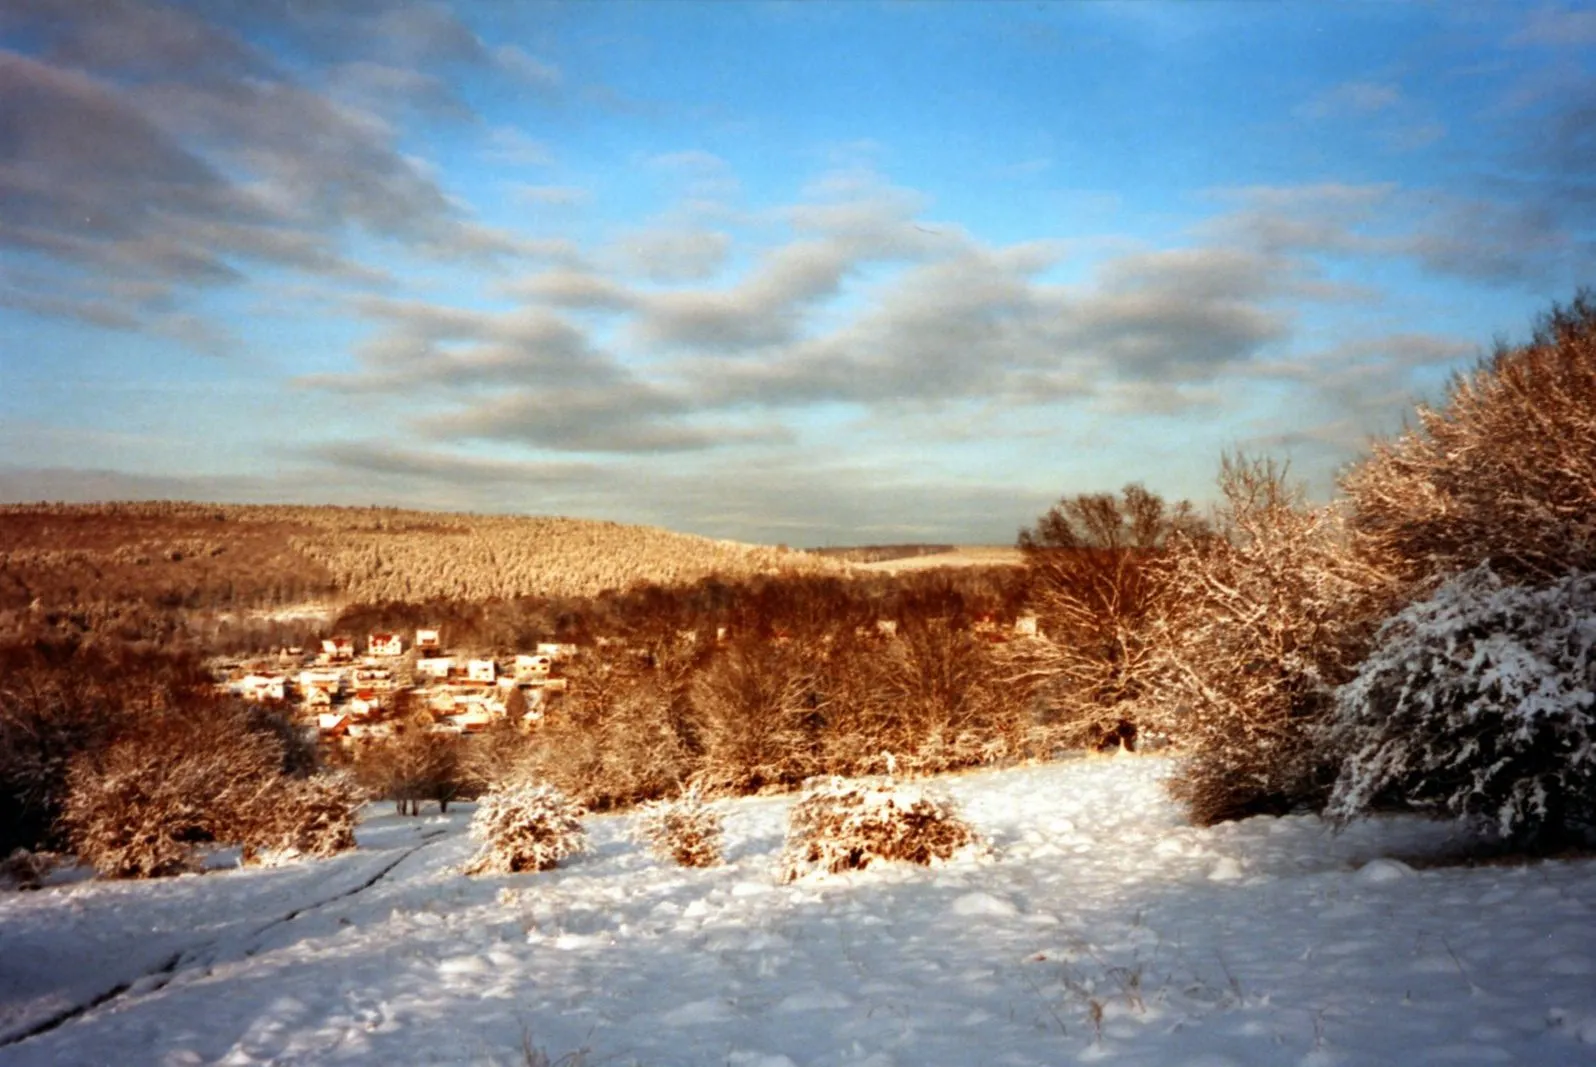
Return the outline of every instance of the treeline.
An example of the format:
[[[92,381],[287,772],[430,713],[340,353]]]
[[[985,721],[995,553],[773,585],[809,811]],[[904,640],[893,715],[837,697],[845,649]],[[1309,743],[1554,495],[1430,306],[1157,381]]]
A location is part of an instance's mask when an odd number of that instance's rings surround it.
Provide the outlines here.
[[[393,601],[348,606],[331,625],[330,631],[357,634],[439,627],[450,646],[486,649],[527,648],[542,640],[593,646],[602,637],[645,643],[716,637],[719,632],[765,641],[783,638],[812,641],[826,634],[851,634],[864,628],[874,632],[878,622],[905,624],[935,618],[961,630],[984,618],[1012,622],[1027,601],[1026,573],[1016,568],[942,568],[903,576],[864,574],[852,577],[788,574],[735,579],[716,575],[682,586],[643,584],[590,597],[527,597],[489,600],[441,599],[422,602]]]
[[[565,671],[569,688],[530,734],[511,728],[460,743],[410,726],[392,744],[365,747],[355,769],[377,792],[402,802],[417,797],[441,801],[527,774],[551,783],[591,808],[604,809],[670,796],[690,785],[730,794],[795,787],[816,774],[930,773],[979,764],[1047,756],[1057,746],[1050,714],[1018,697],[1002,647],[1027,598],[1024,571],[1004,567],[950,569],[897,578],[768,577],[735,582],[715,578],[679,588],[649,586],[580,601],[446,602],[365,606],[347,610],[335,626],[352,631],[438,625],[453,648],[527,648],[540,639],[577,643],[582,653]]]

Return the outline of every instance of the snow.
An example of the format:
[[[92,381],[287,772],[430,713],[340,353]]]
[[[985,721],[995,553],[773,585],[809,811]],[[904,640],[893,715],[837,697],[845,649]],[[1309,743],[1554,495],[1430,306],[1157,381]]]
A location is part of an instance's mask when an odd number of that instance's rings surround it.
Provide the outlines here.
[[[1190,827],[1161,790],[1164,759],[1119,757],[964,775],[939,782],[993,848],[931,869],[897,866],[777,883],[788,796],[724,801],[727,864],[699,870],[664,865],[631,840],[631,815],[589,817],[590,850],[545,873],[467,877],[469,805],[420,820],[377,814],[362,824],[356,853],[275,869],[235,869],[146,883],[83,882],[0,896],[0,1064],[526,1063],[525,1046],[588,1063],[916,1067],[920,1065],[1169,1064],[1596,1063],[1596,860],[1469,868],[1425,863],[1460,847],[1452,825],[1399,817],[1360,821],[1338,834],[1317,817],[1258,818],[1207,829]],[[104,996],[104,1002],[22,1041],[16,1035]]]

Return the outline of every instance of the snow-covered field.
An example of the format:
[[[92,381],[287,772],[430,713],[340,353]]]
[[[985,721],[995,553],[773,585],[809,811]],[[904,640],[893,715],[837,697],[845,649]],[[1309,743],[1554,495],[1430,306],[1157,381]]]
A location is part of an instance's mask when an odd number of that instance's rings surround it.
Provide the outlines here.
[[[772,877],[790,797],[727,802],[728,866],[699,872],[664,866],[628,841],[628,816],[590,818],[593,851],[550,873],[468,879],[451,871],[471,853],[466,810],[420,820],[381,815],[365,823],[359,851],[326,862],[137,884],[86,882],[0,897],[0,1064],[528,1063],[527,1047],[583,1064],[842,1065],[1247,1064],[1596,1063],[1596,861],[1416,869],[1404,863],[1455,848],[1449,827],[1406,819],[1370,821],[1336,836],[1316,817],[1262,818],[1206,830],[1189,827],[1159,788],[1166,761],[1126,757],[966,775],[943,783],[993,844],[992,854],[935,869],[889,868],[782,887]]]

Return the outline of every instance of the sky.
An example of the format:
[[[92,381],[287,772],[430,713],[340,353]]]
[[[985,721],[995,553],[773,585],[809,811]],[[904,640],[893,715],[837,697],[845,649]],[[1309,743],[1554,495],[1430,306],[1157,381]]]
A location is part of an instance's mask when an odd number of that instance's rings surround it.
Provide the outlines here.
[[[1140,483],[1171,498],[1211,499],[1220,456],[1234,450],[1283,458],[1316,498],[1332,495],[1337,472],[1500,342],[1526,339],[1537,317],[1596,277],[1596,9],[1507,5],[1046,3],[399,3],[386,0],[3,0],[0,4],[0,501],[162,499],[381,505],[612,519],[736,539],[809,546],[915,541],[1005,544],[1058,497]]]

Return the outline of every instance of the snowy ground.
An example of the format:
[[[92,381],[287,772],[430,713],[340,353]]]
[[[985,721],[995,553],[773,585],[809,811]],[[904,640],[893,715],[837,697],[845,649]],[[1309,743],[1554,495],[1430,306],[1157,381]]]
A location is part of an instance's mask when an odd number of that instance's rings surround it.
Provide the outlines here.
[[[1123,757],[965,776],[944,783],[994,845],[994,855],[937,869],[893,868],[785,887],[772,881],[789,797],[727,803],[730,865],[702,872],[662,866],[627,840],[627,816],[589,819],[594,851],[551,873],[469,879],[451,872],[473,849],[463,832],[468,813],[406,821],[383,814],[364,825],[358,852],[321,863],[136,884],[90,882],[0,897],[0,1064],[527,1063],[523,1044],[584,1064],[842,1065],[1247,1064],[1596,1064],[1596,860],[1511,867],[1415,869],[1387,857],[1421,858],[1453,848],[1447,826],[1381,819],[1333,836],[1316,817],[1260,818],[1205,831],[1187,826],[1159,789],[1164,761]]]

